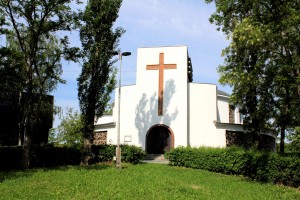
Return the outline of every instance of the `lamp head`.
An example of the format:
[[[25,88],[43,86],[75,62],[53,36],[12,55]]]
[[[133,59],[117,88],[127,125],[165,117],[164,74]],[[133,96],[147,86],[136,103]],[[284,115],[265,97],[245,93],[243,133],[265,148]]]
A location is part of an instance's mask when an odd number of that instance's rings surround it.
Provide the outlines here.
[[[124,52],[123,51],[122,56],[130,56],[131,54],[131,52]]]

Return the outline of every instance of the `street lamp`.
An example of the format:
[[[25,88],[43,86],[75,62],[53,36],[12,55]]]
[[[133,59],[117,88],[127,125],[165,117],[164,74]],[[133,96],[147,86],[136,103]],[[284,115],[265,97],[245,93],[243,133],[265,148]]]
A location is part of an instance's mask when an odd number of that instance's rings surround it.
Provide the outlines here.
[[[131,52],[125,52],[109,50],[108,52],[114,55],[119,55],[120,64],[119,68],[119,72],[118,93],[118,116],[117,133],[117,139],[116,156],[116,167],[120,169],[121,167],[121,156],[120,139],[120,112],[121,94],[121,76],[122,60],[122,56],[130,56],[131,54]]]

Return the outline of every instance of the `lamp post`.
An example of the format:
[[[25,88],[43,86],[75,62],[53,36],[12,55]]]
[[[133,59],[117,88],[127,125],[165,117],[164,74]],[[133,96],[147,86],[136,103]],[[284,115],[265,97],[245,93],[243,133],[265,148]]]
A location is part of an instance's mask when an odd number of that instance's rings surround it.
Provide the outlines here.
[[[117,132],[117,139],[116,156],[116,166],[119,170],[121,167],[121,156],[120,139],[120,117],[121,93],[121,75],[122,61],[122,57],[125,56],[130,56],[131,54],[131,52],[125,52],[109,50],[108,52],[114,55],[119,55],[120,66],[119,67],[119,73],[118,90],[118,115]]]

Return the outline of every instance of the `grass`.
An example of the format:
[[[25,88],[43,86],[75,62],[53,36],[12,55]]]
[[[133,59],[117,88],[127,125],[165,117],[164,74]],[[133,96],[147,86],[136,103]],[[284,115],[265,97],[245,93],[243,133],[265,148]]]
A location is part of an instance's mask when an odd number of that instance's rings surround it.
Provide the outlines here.
[[[258,183],[238,176],[231,176],[219,174],[201,170],[191,169],[180,167],[174,167],[166,165],[154,164],[125,165],[123,169],[119,170],[108,164],[101,164],[88,167],[71,166],[52,169],[35,169],[26,171],[0,172],[0,199],[78,199],[141,199],[145,200],[152,199],[218,199],[260,199],[300,199],[300,193],[298,189],[275,185]]]

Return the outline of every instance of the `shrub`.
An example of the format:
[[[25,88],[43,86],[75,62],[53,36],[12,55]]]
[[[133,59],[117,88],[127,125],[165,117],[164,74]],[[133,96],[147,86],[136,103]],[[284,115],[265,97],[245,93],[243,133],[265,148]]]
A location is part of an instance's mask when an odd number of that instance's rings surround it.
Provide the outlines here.
[[[198,148],[185,148],[181,147],[179,148],[175,148],[165,155],[170,161],[170,165],[182,166],[201,169],[228,174],[234,174],[243,175],[259,181],[265,182],[278,183],[290,186],[298,187],[300,184],[300,157],[283,156],[279,154],[254,150],[245,150],[237,147],[227,148],[208,148],[204,147]]]
[[[31,158],[31,162],[33,167],[53,167],[67,165],[79,165],[80,163],[81,157],[81,153],[79,149],[75,147],[63,146],[43,145],[45,146],[34,146]]]
[[[122,145],[121,149],[122,149],[121,159],[125,162],[127,162],[131,163],[136,164],[145,159],[146,155],[146,153],[139,147],[126,145]]]
[[[0,170],[1,170],[20,169],[21,167],[22,149],[22,147],[20,146],[12,146],[10,147],[0,147]]]
[[[103,162],[112,161],[114,156],[115,156],[116,150],[116,146],[112,145],[93,145],[92,148],[92,152],[94,156],[94,161],[95,163],[99,162]]]
[[[125,162],[134,163],[134,164],[138,163],[145,158],[146,154],[143,150],[139,147],[128,145],[121,145],[121,160]],[[116,145],[97,145],[92,146],[92,151],[94,155],[94,162],[101,162],[112,161],[114,156],[116,155]]]
[[[65,146],[42,145],[44,146],[34,146],[31,152],[31,167],[53,167],[67,165],[79,165],[81,160],[81,150],[75,147]],[[14,146],[12,147],[0,147],[0,170],[6,170],[21,169],[21,165],[22,153],[23,150],[22,146]],[[92,145],[92,152],[94,156],[93,163],[102,162],[112,161],[116,151],[116,145]],[[126,145],[122,145],[122,157],[121,159],[125,162],[133,163],[135,164],[139,162],[144,159],[146,155],[144,151],[139,147]]]
[[[42,146],[33,146],[31,153],[31,167],[54,167],[64,165],[76,165],[80,164],[81,154],[79,149],[63,146],[44,145]],[[12,146],[10,147],[0,147],[0,155],[1,161],[0,170],[6,170],[21,169],[21,165],[23,146]]]

